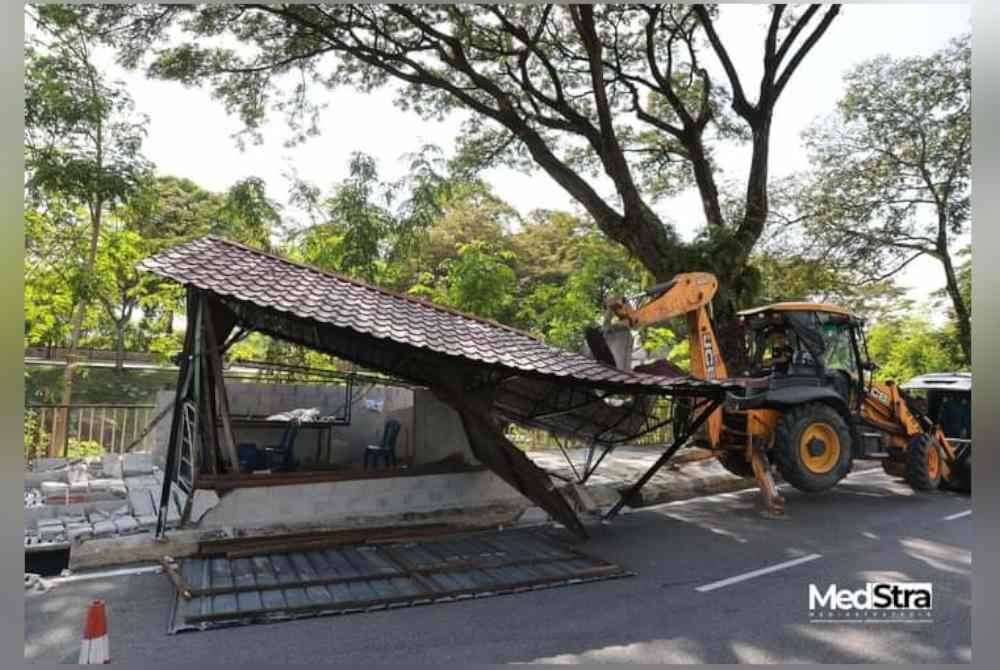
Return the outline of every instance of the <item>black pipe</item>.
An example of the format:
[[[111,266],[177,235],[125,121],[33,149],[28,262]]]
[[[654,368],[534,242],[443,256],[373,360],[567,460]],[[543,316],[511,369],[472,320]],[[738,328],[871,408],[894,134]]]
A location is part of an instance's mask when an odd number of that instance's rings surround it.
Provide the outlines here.
[[[639,480],[623,493],[619,500],[609,512],[605,515],[604,520],[609,521],[617,515],[625,504],[635,496],[641,489],[707,419],[719,406],[719,402],[711,399],[707,408],[701,412],[687,430],[677,436],[672,444],[650,468],[641,476]]]

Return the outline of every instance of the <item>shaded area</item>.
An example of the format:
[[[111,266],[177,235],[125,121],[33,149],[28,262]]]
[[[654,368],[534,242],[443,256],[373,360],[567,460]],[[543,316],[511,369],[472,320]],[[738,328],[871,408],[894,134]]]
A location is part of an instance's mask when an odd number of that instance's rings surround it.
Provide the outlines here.
[[[245,332],[255,331],[317,350],[412,383],[425,386],[459,413],[475,457],[581,538],[587,533],[574,512],[546,475],[503,435],[499,421],[511,421],[611,446],[664,426],[671,419],[658,417],[657,397],[693,397],[720,404],[735,384],[632,372],[548,345],[516,329],[299,264],[211,235],[176,247],[143,261],[139,267],[186,285],[188,326],[178,383],[176,407],[188,407],[188,420],[175,411],[165,470],[195,478],[202,469],[212,474],[239,469],[228,418],[228,403],[220,371],[225,350]],[[675,431],[675,447],[687,437],[686,431]],[[221,430],[215,431],[217,414],[223,418]]]

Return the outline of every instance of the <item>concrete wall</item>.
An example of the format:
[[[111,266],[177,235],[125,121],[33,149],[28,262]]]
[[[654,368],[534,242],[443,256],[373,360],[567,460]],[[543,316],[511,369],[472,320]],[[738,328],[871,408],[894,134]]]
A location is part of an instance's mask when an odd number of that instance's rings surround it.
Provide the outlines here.
[[[490,522],[510,522],[532,504],[518,492],[490,471],[470,472],[318,483],[304,485],[238,488],[224,493],[218,504],[204,514],[197,523],[198,529],[286,527],[337,527],[395,525],[410,523],[427,523],[447,515],[463,517],[470,524],[485,523],[485,514],[500,515],[500,521],[491,518]]]
[[[515,520],[531,503],[491,471],[393,477],[294,485],[238,488],[222,493],[218,502],[200,517],[193,515],[197,529],[298,527],[303,528],[331,528],[445,522],[472,525],[504,524]],[[376,440],[387,417],[397,417],[403,425],[396,454],[412,458],[414,465],[430,464],[449,458],[471,465],[479,464],[473,456],[459,415],[428,391],[379,386],[366,392],[353,407],[351,426],[334,428],[334,436],[344,443],[334,454],[339,463],[357,463],[362,459],[364,446]],[[280,385],[228,384],[232,413],[262,415],[296,408],[319,406],[324,413],[332,413],[343,396],[343,390],[332,386],[325,397],[314,387],[305,391]],[[315,446],[314,437],[306,432],[295,445],[305,463]],[[164,420],[156,439],[161,455],[168,437],[170,424]],[[382,399],[382,412],[368,410],[366,399]],[[162,393],[157,402],[161,407],[172,400],[173,393]],[[238,433],[237,440],[251,440],[252,435]],[[280,440],[280,429],[272,436],[275,444]]]
[[[467,464],[478,464],[471,451],[463,425],[457,412],[448,405],[442,402],[428,390],[418,389],[413,391],[413,416],[415,452],[414,461],[416,465],[436,462],[451,456],[458,456]]]
[[[344,466],[361,465],[365,446],[380,441],[384,424],[390,417],[400,420],[401,428],[396,447],[399,458],[410,458],[414,452],[413,391],[402,387],[356,385],[350,425],[332,427],[331,454],[321,453],[320,462]],[[345,387],[338,385],[304,384],[292,385],[229,381],[226,385],[232,416],[251,415],[262,417],[298,408],[319,407],[321,415],[339,415],[345,401]],[[250,429],[237,427],[234,431],[237,442],[253,442],[259,445],[275,446],[280,444],[284,427]],[[298,433],[294,448],[296,461],[305,466],[316,462],[317,431],[309,429]],[[168,414],[156,427],[153,451],[155,461],[163,468],[171,418]],[[173,401],[175,391],[160,391],[156,396],[157,412]],[[380,411],[368,408],[368,400],[381,401]]]

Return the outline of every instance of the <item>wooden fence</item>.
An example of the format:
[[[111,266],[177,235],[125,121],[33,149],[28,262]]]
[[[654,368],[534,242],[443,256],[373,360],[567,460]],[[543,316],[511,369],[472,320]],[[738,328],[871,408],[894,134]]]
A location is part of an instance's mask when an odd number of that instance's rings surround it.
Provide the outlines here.
[[[66,457],[70,455],[71,447],[78,449],[95,449],[99,447],[105,453],[124,453],[131,443],[140,436],[154,417],[155,406],[151,404],[81,404],[71,405],[45,404],[32,404],[25,407],[25,458],[29,460],[44,456]],[[153,435],[150,431],[131,450],[144,451],[152,447]],[[54,444],[57,422],[66,422],[67,429],[61,444]]]

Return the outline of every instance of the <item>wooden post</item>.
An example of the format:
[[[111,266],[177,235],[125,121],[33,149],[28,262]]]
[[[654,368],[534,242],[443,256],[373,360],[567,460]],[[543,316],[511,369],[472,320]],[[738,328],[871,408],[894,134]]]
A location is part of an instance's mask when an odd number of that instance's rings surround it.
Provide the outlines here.
[[[202,416],[200,426],[205,434],[204,443],[210,446],[198,454],[198,460],[203,462],[208,472],[212,474],[217,473],[222,462],[219,456],[219,442],[216,405],[212,384],[214,377],[212,370],[212,362],[208,356],[201,356],[204,367],[204,376],[202,380],[202,395],[205,403],[198,406]]]
[[[588,537],[587,532],[570,505],[553,484],[547,473],[532,462],[524,453],[508,440],[499,427],[491,411],[492,399],[487,396],[464,393],[459,395],[455,389],[448,392],[448,403],[459,413],[473,454],[496,474],[531,500],[539,505],[574,534],[583,539]],[[439,393],[439,388],[434,388],[435,395]]]
[[[197,306],[199,301],[190,287],[186,297],[186,311],[188,318],[184,344],[179,362],[178,379],[172,415],[170,435],[168,439],[163,481],[155,535],[161,539],[165,531],[166,513],[169,504],[170,490],[177,466],[183,402],[187,397],[192,376],[191,358],[195,340],[195,331],[200,325]]]
[[[239,473],[239,461],[232,428],[228,400],[222,370],[222,360],[219,345],[215,333],[212,315],[208,314],[204,319],[206,342],[206,358],[214,378],[209,386],[213,386],[219,402],[219,412],[222,420],[223,428],[221,441],[229,461],[233,473]]]

